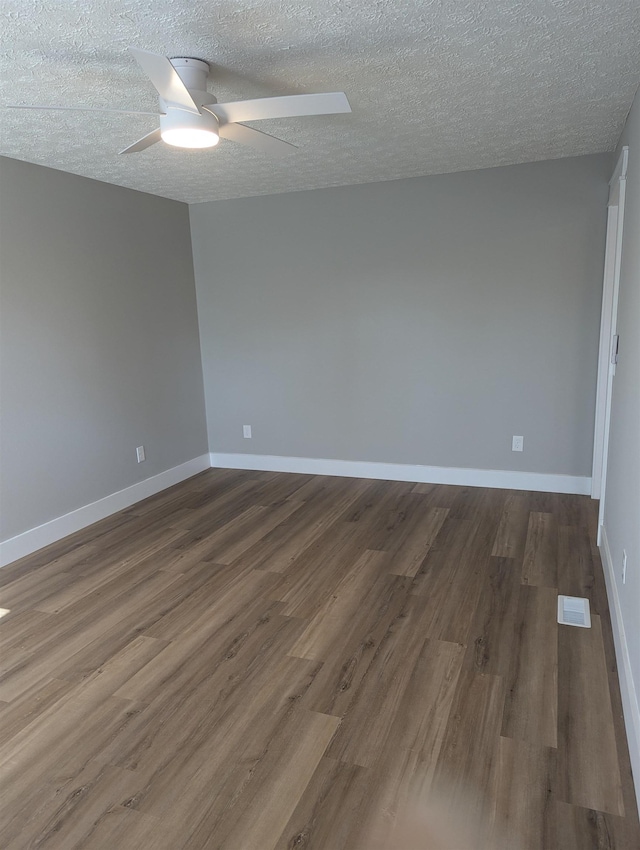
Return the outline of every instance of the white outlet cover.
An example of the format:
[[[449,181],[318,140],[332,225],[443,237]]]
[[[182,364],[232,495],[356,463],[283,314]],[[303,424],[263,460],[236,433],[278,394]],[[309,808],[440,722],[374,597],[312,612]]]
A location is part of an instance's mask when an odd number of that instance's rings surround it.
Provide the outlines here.
[[[137,463],[141,463],[142,462],[146,459],[144,446],[140,446],[136,448]]]
[[[243,425],[243,437],[248,439],[252,437],[252,430],[251,425]]]
[[[524,440],[523,436],[515,436],[515,434],[512,438],[512,451],[517,452],[523,452],[523,444]]]

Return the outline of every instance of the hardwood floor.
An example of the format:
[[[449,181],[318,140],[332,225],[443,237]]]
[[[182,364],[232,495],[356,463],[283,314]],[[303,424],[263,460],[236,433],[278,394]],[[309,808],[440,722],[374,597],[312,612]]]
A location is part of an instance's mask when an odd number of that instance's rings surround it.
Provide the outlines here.
[[[1,846],[7,849],[206,850],[330,850],[503,848],[511,850],[636,850],[640,839],[601,564],[594,542],[596,504],[584,497],[269,473],[210,470],[0,571],[2,675],[0,679]],[[556,625],[557,592],[590,597],[593,626],[588,630]]]

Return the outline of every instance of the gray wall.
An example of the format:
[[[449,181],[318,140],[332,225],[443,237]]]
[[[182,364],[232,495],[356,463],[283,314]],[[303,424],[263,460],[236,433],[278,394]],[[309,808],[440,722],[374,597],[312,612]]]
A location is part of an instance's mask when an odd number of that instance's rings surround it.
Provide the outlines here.
[[[635,685],[636,711],[640,685],[640,94],[637,94],[620,143],[630,146],[626,194],[617,332],[620,336],[620,352],[613,387],[604,525],[610,548],[633,676],[630,686]],[[640,729],[636,728],[634,738],[629,731],[629,742],[638,795],[640,800]],[[623,548],[627,553],[627,581],[622,585],[621,569]],[[625,714],[631,708],[625,705]]]
[[[0,395],[1,535],[4,540],[208,451],[187,205],[5,158],[0,165],[1,301]],[[142,443],[147,448],[147,462],[137,465],[134,448]]]
[[[399,181],[202,204],[190,208],[210,448],[219,451],[590,475],[607,197],[610,156],[601,155]],[[511,453],[511,435],[525,435],[525,452]],[[253,441],[242,439],[242,424],[253,425]]]

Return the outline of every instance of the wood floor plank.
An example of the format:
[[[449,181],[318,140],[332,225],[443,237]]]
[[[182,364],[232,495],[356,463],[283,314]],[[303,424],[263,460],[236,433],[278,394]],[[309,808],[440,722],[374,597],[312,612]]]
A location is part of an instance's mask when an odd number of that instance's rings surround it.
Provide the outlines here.
[[[170,809],[173,817],[166,825],[167,846],[191,846],[191,836],[196,833],[219,836],[218,823],[236,804],[240,794],[268,757],[275,738],[286,738],[298,709],[299,696],[307,688],[316,668],[312,662],[291,658],[284,658],[279,662],[256,669],[219,697],[219,683],[205,683],[194,696],[197,700],[185,704],[177,736],[167,729],[166,746],[150,754],[144,742],[135,762],[131,762],[132,778],[124,805],[160,817]],[[239,669],[240,656],[231,662],[231,668]],[[235,808],[234,817],[242,816],[242,809]],[[182,731],[187,726],[188,735]],[[204,705],[204,711],[196,711]]]
[[[86,671],[82,676],[78,676],[75,665],[67,665],[68,669],[55,671],[65,675],[64,681],[70,681],[78,684],[77,696],[81,699],[87,691],[94,692],[99,689],[106,695],[113,695],[135,675],[162,652],[167,645],[166,641],[139,634],[133,633],[130,640],[125,644],[112,652],[100,665],[94,665],[93,673]]]
[[[632,819],[613,815],[557,801],[556,805],[556,829],[558,850],[631,850],[638,846],[638,831]]]
[[[3,657],[3,668],[8,672],[15,665],[32,656],[37,658],[55,650],[67,641],[75,638],[86,630],[94,629],[98,635],[103,636],[100,624],[107,630],[119,622],[127,613],[131,616],[142,610],[146,616],[147,609],[134,604],[122,610],[119,603],[131,599],[154,598],[150,591],[157,573],[152,563],[132,570],[114,570],[110,580],[72,602],[63,614],[37,612],[40,620],[18,641],[14,641],[7,647]],[[83,582],[83,576],[77,575],[78,583]],[[92,639],[88,638],[81,646],[86,646]],[[163,579],[160,586],[166,586]]]
[[[157,569],[170,572],[188,573],[204,561],[212,561],[216,543],[212,536],[203,536],[187,531],[184,535],[155,554],[152,559]]]
[[[399,616],[391,624],[380,644],[343,719],[342,725],[327,753],[329,757],[366,767],[374,764],[396,725],[397,717],[401,709],[404,696],[425,643],[424,630],[421,622],[422,606],[419,598],[411,597]],[[401,656],[403,664],[397,663]]]
[[[144,517],[140,518],[132,517],[126,526],[100,538],[100,545],[97,552],[85,559],[78,565],[72,568],[73,573],[86,576],[101,572],[113,566],[127,567],[132,568],[163,550],[167,545],[179,540],[183,533],[181,529],[169,526],[165,518]]]
[[[520,590],[512,650],[512,658],[508,676],[501,735],[506,737],[552,747],[558,746],[558,655],[557,592],[552,588],[522,585]]]
[[[342,717],[359,691],[359,686],[378,650],[379,646],[392,623],[401,615],[410,595],[411,578],[382,575],[363,598],[360,608],[346,630],[334,633],[331,647],[316,677],[302,701],[303,705],[313,710]]]
[[[348,628],[349,624],[356,615],[364,597],[379,576],[384,574],[389,558],[387,553],[367,550],[357,561],[336,587],[334,591],[316,613],[290,651],[289,655],[311,659],[326,659],[331,648],[334,635]]]
[[[398,491],[397,497],[389,502],[385,511],[380,512],[375,529],[372,533],[370,539],[372,549],[383,549],[387,551],[397,550],[402,544],[402,540],[416,523],[423,519],[428,507],[428,498],[422,495],[413,493],[409,490]]]
[[[0,829],[0,845],[5,846],[18,839],[19,835],[32,819],[34,812],[56,793],[56,788],[79,775],[87,763],[91,762],[94,754],[114,732],[128,722],[132,716],[130,703],[100,694],[99,699],[86,698],[74,699],[72,691],[58,702],[59,710],[54,706],[25,728],[7,745],[2,748],[3,768],[3,785],[0,791],[0,809],[4,813]]]
[[[20,695],[32,685],[48,675],[50,671],[65,663],[88,645],[101,641],[101,635],[128,615],[136,617],[142,598],[148,595],[152,597],[180,578],[166,573],[156,573],[147,584],[138,587],[138,592],[129,594],[126,601],[111,611],[102,618],[66,634],[65,639],[49,645],[39,653],[37,660],[26,658],[13,664],[5,671],[0,679],[0,697],[10,701]]]
[[[4,585],[0,593],[0,605],[14,612],[23,608],[27,604],[32,608],[61,586],[68,584],[74,579],[67,572],[74,566],[83,562],[91,556],[96,554],[97,550],[95,546],[90,544],[85,544],[49,562],[36,571],[29,572]]]
[[[264,477],[254,485],[253,497],[256,504],[268,507],[276,507],[287,501],[294,501],[298,503],[304,501],[298,494],[305,485],[313,480],[313,476],[307,474],[289,473],[257,472]]]
[[[585,497],[253,471],[209,470],[1,570],[0,584],[13,607],[0,621],[0,846],[16,850],[230,850],[314,848],[318,850],[382,850],[410,846],[410,832],[469,850],[636,850],[640,836],[604,579],[597,546],[595,502]],[[557,591],[590,597],[593,629],[557,627]]]
[[[559,526],[558,531],[558,556],[563,568],[558,577],[558,592],[565,595],[589,598],[591,610],[597,612],[595,605],[597,597],[594,592],[595,578],[595,569],[592,557],[588,528],[579,526]]]
[[[401,533],[385,544],[384,549],[390,553],[392,557],[391,572],[396,575],[415,576],[433,545],[448,514],[448,509],[434,507],[428,509],[424,514],[419,513],[414,516],[414,521],[406,526]]]
[[[217,531],[229,522],[252,507],[274,507],[289,499],[297,501],[305,501],[302,496],[296,498],[296,493],[304,487],[304,482],[311,480],[311,476],[267,473],[255,471],[219,470],[231,474],[231,478],[226,479],[222,487],[215,484],[200,488],[200,493],[192,498],[188,512],[180,511],[178,522],[174,522],[172,512],[172,522],[198,535],[207,536]]]
[[[21,731],[52,706],[73,687],[72,683],[55,679],[39,682],[16,699],[9,703],[3,703],[0,713],[0,746],[10,741]]]
[[[42,575],[37,587],[32,587],[27,580],[29,576],[24,577],[4,590],[0,601],[4,607],[15,614],[24,609],[23,599],[27,597],[30,605],[42,605],[42,600],[46,600],[69,586],[73,581],[73,576],[66,572],[56,570],[48,575]],[[40,610],[47,610],[42,606]]]
[[[557,545],[557,519],[553,514],[533,511],[530,514],[522,570],[522,584],[557,588],[558,584]]]
[[[230,810],[212,825],[206,817],[186,846],[194,850],[210,846],[210,839],[215,830],[215,840],[221,849],[234,850],[241,847],[245,850],[271,850],[288,822],[338,726],[340,721],[332,716],[309,712],[299,709],[286,730],[275,738],[265,757],[254,771]]]
[[[108,807],[100,817],[88,827],[87,832],[74,846],[69,845],[63,850],[85,850],[89,847],[93,850],[140,850],[140,848],[152,847],[156,850],[163,850],[163,841],[166,831],[163,823],[155,818],[120,805],[115,804]]]
[[[238,577],[238,571],[233,569],[228,565],[221,565],[210,562],[197,562],[185,575],[187,590],[182,599],[171,606],[151,625],[144,629],[144,634],[150,637],[155,637],[167,641],[178,639],[188,631],[190,627],[211,609],[222,594]]]
[[[459,675],[453,703],[436,765],[430,790],[431,794],[448,799],[452,805],[459,807],[460,822],[470,831],[482,835],[491,827],[491,807],[490,790],[493,784],[504,696],[504,684],[501,677],[464,670]]]
[[[282,658],[284,648],[298,631],[294,622],[276,615],[259,620],[250,637],[235,654],[226,653],[219,657],[212,653],[205,670],[183,672],[162,685],[155,700],[147,696],[147,703],[131,703],[142,707],[137,717],[102,749],[95,758],[135,771],[135,787],[130,790],[127,804],[161,814],[165,805],[184,791],[193,775],[200,781],[205,771],[213,777],[230,758],[230,754],[242,752],[257,737],[261,742],[268,741],[270,726],[265,716],[258,722],[260,710],[268,711],[270,721],[277,725],[279,715],[296,704],[313,679],[318,665],[300,659]],[[149,729],[154,729],[152,747],[149,740]]]
[[[462,667],[465,646],[459,644],[427,639],[423,645],[411,674],[396,716],[393,731],[386,742],[386,752],[381,750],[380,757],[384,761],[400,749],[416,751],[424,761],[429,762],[435,767],[449,719],[452,705]]]
[[[65,569],[62,563],[73,564],[94,552],[97,547],[96,541],[92,532],[90,544],[86,538],[86,532],[79,532],[63,539],[43,549],[3,567],[0,571],[0,588],[5,588],[27,577],[29,582],[33,582],[35,571],[39,576],[46,575],[50,570]],[[127,518],[121,514],[116,514],[112,519],[114,525],[118,526],[127,523]],[[99,524],[92,527],[96,528]]]
[[[526,542],[529,519],[529,507],[526,493],[518,491],[510,491],[507,495],[496,534],[491,554],[494,556],[515,559],[522,559]]]
[[[349,833],[349,839],[354,847],[368,848],[372,843],[392,846],[387,830],[408,815],[415,803],[429,801],[433,787],[434,774],[449,722],[462,664],[464,646],[427,639],[419,656],[397,712],[392,729],[373,764],[368,769],[370,790],[367,796],[365,824],[356,822]]]
[[[209,500],[205,500],[195,507],[184,509],[180,508],[175,512],[170,512],[166,517],[170,517],[172,526],[202,537],[214,534],[234,519],[253,507],[257,507],[254,494],[257,482],[249,477],[245,477],[236,481],[234,485]]]
[[[367,549],[367,530],[359,523],[343,523],[332,526],[297,558],[281,576],[273,592],[273,598],[284,603],[283,614],[304,619],[311,619],[331,595],[335,588],[348,572],[354,563]]]
[[[58,614],[76,603],[84,606],[86,598],[95,592],[97,597],[100,591],[115,587],[118,578],[124,576],[126,581],[132,577],[132,565],[125,563],[100,572],[92,572],[88,575],[65,574],[67,580],[60,588],[35,603],[38,611],[50,614]],[[155,574],[158,570],[156,563],[148,559],[138,562],[135,566],[135,579],[139,580],[144,576]]]
[[[492,526],[486,527],[476,521],[447,518],[431,550],[418,571],[414,583],[413,593],[422,598],[425,610],[423,621],[426,635],[435,639],[463,643],[468,643],[472,620],[490,570],[490,551],[495,530]]]
[[[302,507],[303,503],[287,501],[275,507],[255,506],[249,509],[239,518],[228,523],[211,538],[215,544],[209,556],[210,560],[223,564],[230,564],[265,536],[274,528]]]
[[[75,777],[56,789],[49,788],[22,828],[19,838],[5,845],[6,849],[24,847],[24,841],[34,842],[32,846],[47,848],[94,846],[92,838],[95,829],[103,819],[108,818],[109,811],[118,798],[123,771],[110,765],[101,765],[90,761]]]
[[[460,488],[454,485],[436,485],[429,493],[429,501],[430,505],[442,508],[451,509],[459,502],[460,492]]]
[[[557,843],[555,802],[556,762],[556,750],[551,748],[512,739],[500,737],[497,749],[496,765],[492,779],[493,783],[489,796],[490,804],[490,846],[533,850],[563,848]]]
[[[205,646],[210,651],[214,638],[218,653],[231,651],[228,643],[236,632],[246,635],[246,624],[248,620],[260,621],[281,606],[271,605],[260,596],[254,597],[256,589],[268,583],[268,577],[264,574],[250,573],[229,584],[216,598],[214,603],[197,618],[151,662],[147,665],[118,692],[120,696],[138,701],[153,698],[155,690],[165,687],[194,654],[205,652]]]
[[[40,620],[21,641],[14,641],[4,654],[4,668],[7,673],[24,664],[24,659],[46,657],[64,647],[68,641],[75,641],[75,647],[58,657],[58,662],[63,663],[61,659],[73,657],[78,653],[91,655],[91,648],[96,646],[96,640],[100,646],[110,632],[124,633],[129,625],[129,631],[114,651],[118,651],[129,639],[131,632],[148,624],[145,620],[160,603],[162,597],[152,591],[158,588],[157,572],[152,564],[122,573],[115,569],[113,579],[72,602],[62,615],[40,613]],[[179,594],[181,585],[179,579],[167,582],[160,578],[159,585],[163,588],[174,587]],[[104,645],[104,651],[97,652],[98,664],[108,655],[110,646]],[[78,583],[83,583],[83,576],[77,576]],[[141,598],[148,604],[141,606]]]
[[[598,501],[587,496],[577,496],[569,494],[557,493],[554,496],[554,510],[560,526],[568,526],[579,527],[597,534]]]
[[[112,706],[115,710],[114,724],[118,725],[118,718],[122,712],[129,721],[137,712],[127,713],[128,700],[112,699],[113,693],[161,649],[161,642],[140,636],[106,664],[82,682],[71,688],[66,687],[67,683],[49,683],[49,692],[57,686],[57,699],[49,700],[49,705],[35,713],[28,724],[10,738],[2,749],[7,764],[12,765],[17,753],[33,752],[33,758],[29,763],[34,770],[39,770],[38,760],[46,751],[46,759],[52,759],[57,773],[63,770],[66,758],[83,760],[85,750],[89,754],[85,760],[90,760],[101,749],[101,737],[108,734],[108,724],[100,728],[100,735],[96,732],[83,741],[82,724],[94,724],[93,715],[104,711],[109,716],[108,706]],[[56,729],[55,747],[48,740],[51,727]],[[77,754],[70,745],[72,741],[78,741]],[[64,759],[61,755],[61,751],[67,751]]]
[[[478,599],[476,609],[468,639],[466,663],[478,672],[507,676],[509,672],[514,646],[514,636],[520,586],[520,570],[514,559],[491,556],[484,580]]]
[[[390,512],[396,509],[399,501],[412,490],[412,484],[403,482],[387,482],[375,481],[356,501],[343,515],[342,519],[346,522],[363,524],[373,528],[374,533],[378,531],[379,526],[385,519]]]
[[[162,774],[165,765],[175,757],[193,762],[206,757],[208,735],[215,729],[215,739],[211,745],[220,749],[219,738],[228,720],[233,724],[253,724],[254,712],[258,712],[266,695],[271,701],[270,716],[274,714],[274,704],[288,706],[289,695],[298,701],[311,682],[318,666],[311,662],[286,657],[286,652],[300,632],[301,622],[277,615],[278,604],[257,597],[250,603],[245,602],[241,613],[197,630],[198,642],[180,646],[176,656],[169,659],[167,651],[153,660],[116,693],[120,696],[139,696],[147,705],[142,715],[100,754],[101,758],[153,777]],[[150,750],[148,742],[149,727],[156,729],[155,738],[157,745]],[[264,717],[255,727],[263,735],[268,725]],[[190,665],[187,660],[195,655],[199,660],[198,665]],[[171,790],[174,770],[166,775]],[[184,769],[197,772],[197,767],[189,764]],[[248,743],[249,735],[245,730],[243,739]],[[148,788],[142,796],[148,797]]]
[[[411,492],[419,494],[424,495],[431,493],[438,485],[427,483],[418,483],[412,488]]]
[[[283,573],[339,519],[359,497],[371,487],[372,482],[357,482],[344,493],[335,488],[304,503],[291,519],[287,519],[245,552],[237,562],[239,566],[249,565],[256,569],[260,569],[278,573]]]
[[[52,619],[51,615],[32,609],[28,609],[18,613],[13,617],[2,618],[0,622],[0,652],[7,653],[12,647],[23,646],[28,652],[27,645],[33,641],[33,634],[46,626]],[[7,662],[6,653],[2,657],[4,667]]]
[[[591,629],[582,629],[566,626],[559,626],[559,676],[566,686],[560,691],[558,723],[558,799],[564,802],[615,815],[625,815],[613,720],[602,640],[602,629],[599,615],[593,615]],[[602,694],[602,699],[594,700],[594,693]]]
[[[352,838],[354,823],[358,820],[367,796],[370,792],[367,769],[324,757],[320,761],[304,792],[275,845],[273,850],[288,850],[299,847],[309,850],[353,850]]]
[[[493,525],[492,545],[495,539],[507,498],[507,492],[501,489],[470,487],[458,487],[448,515],[453,519],[471,520],[481,523],[486,527]]]

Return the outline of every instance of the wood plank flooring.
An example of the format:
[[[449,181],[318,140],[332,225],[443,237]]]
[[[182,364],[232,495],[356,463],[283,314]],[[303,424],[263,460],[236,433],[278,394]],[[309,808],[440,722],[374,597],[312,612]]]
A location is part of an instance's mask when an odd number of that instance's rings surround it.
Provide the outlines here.
[[[397,850],[472,850],[638,850],[640,839],[602,571],[594,539],[597,505],[586,497],[243,471],[210,470],[0,571],[0,605],[9,611],[0,621],[0,808],[0,846],[6,850],[147,850]],[[557,592],[590,597],[593,627],[587,630],[556,625]]]

